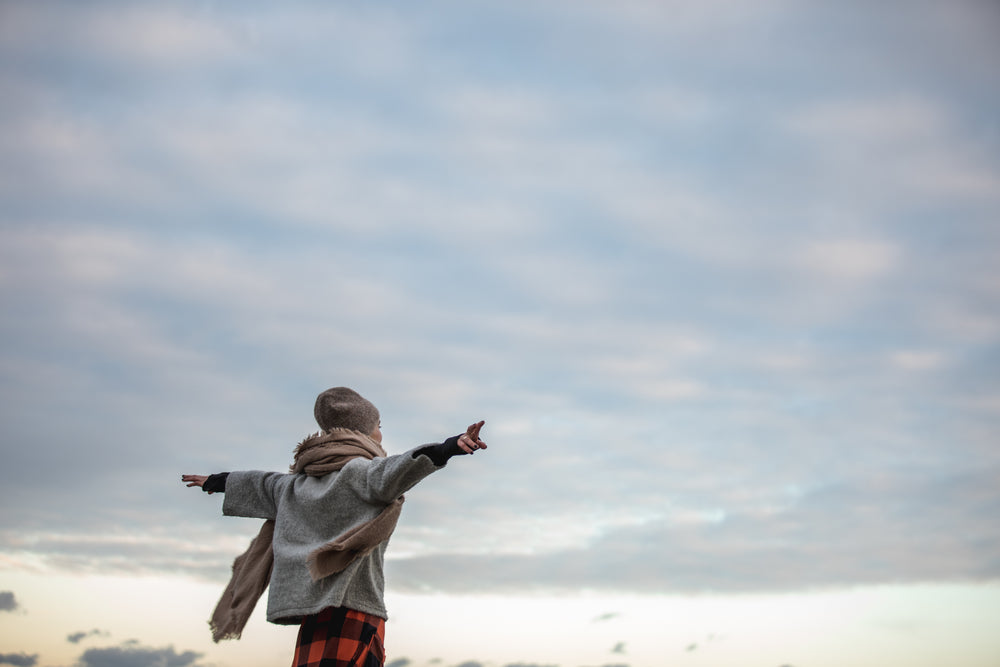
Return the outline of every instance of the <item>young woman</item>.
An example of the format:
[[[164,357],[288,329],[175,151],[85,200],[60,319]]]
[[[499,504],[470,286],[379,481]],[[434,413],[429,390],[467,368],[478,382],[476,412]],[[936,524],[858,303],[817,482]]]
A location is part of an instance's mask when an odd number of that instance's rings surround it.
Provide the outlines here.
[[[259,597],[269,585],[267,621],[300,626],[293,667],[381,667],[384,662],[384,552],[399,516],[405,492],[430,474],[444,467],[452,456],[470,454],[487,446],[479,437],[484,421],[469,426],[465,433],[439,443],[422,445],[400,455],[388,456],[381,445],[380,416],[375,406],[350,388],[336,387],[319,394],[313,412],[322,431],[303,440],[297,447],[289,473],[253,471],[181,476],[189,487],[201,487],[206,493],[225,492],[224,515],[266,519],[263,527],[246,552],[233,563],[233,575],[210,621],[214,641],[239,637]]]

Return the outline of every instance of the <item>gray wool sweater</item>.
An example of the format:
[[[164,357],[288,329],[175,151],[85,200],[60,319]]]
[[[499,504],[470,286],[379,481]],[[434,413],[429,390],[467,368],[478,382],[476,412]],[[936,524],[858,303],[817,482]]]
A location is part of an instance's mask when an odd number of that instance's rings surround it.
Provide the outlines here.
[[[308,554],[351,528],[374,518],[390,503],[432,473],[444,467],[448,457],[432,459],[427,453],[442,446],[424,445],[403,454],[369,460],[360,458],[350,461],[339,471],[321,477],[261,471],[233,471],[225,479],[224,515],[276,520],[273,541],[274,560],[268,594],[267,621],[278,624],[298,624],[304,616],[315,614],[327,607],[344,607],[387,618],[384,600],[384,556],[388,541],[382,543],[367,555],[354,561],[343,571],[316,581],[312,580],[306,564]]]

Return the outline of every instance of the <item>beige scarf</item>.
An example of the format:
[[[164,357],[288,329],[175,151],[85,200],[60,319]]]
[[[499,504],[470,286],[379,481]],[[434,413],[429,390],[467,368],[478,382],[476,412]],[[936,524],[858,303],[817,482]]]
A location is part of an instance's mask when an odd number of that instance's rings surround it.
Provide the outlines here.
[[[273,561],[272,542],[275,521],[267,520],[245,553],[235,559],[232,568],[232,576],[209,622],[215,643],[225,639],[238,639],[256,604],[269,583]],[[377,517],[348,531],[310,553],[306,564],[314,581],[343,570],[356,559],[369,553],[391,536],[399,517],[404,499],[402,495],[383,510]],[[316,476],[322,476],[342,469],[347,462],[359,457],[370,459],[387,456],[381,445],[368,436],[353,430],[338,428],[308,437],[297,446],[290,472]]]

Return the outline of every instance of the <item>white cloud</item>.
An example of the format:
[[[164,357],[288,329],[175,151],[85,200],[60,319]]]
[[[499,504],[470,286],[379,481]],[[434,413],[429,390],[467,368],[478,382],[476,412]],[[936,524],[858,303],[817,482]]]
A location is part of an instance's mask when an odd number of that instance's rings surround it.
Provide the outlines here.
[[[676,0],[661,2],[654,0],[627,0],[616,5],[613,10],[599,2],[582,3],[585,8],[599,16],[600,20],[624,23],[633,31],[640,33],[649,32],[659,35],[668,35],[679,38],[693,39],[697,36],[733,31],[745,32],[749,26],[766,25],[781,15],[781,10],[787,7],[787,0],[766,0],[751,7],[737,0],[712,0],[695,4]]]
[[[858,281],[864,282],[882,277],[895,268],[901,253],[895,244],[878,240],[846,239],[818,241],[808,243],[793,260],[800,270],[814,272],[820,276],[849,282]]]
[[[227,58],[238,52],[238,41],[225,30],[193,12],[186,12],[177,7],[123,5],[112,3],[99,3],[84,9],[69,2],[30,8],[14,6],[4,7],[4,41],[8,46],[30,51],[48,43],[55,26],[72,25],[73,30],[61,31],[62,45],[93,57],[97,55],[130,67],[140,63],[147,65],[202,64]]]
[[[460,136],[473,133],[484,137],[488,132],[498,136],[532,134],[557,129],[568,109],[557,91],[543,91],[520,88],[460,84],[440,97],[428,98],[425,102],[444,116],[448,120],[449,132],[457,131]]]
[[[996,204],[1000,190],[1000,183],[995,164],[963,134],[957,111],[938,99],[892,95],[848,100],[840,99],[801,108],[792,112],[787,119],[787,128],[810,143],[814,157],[810,161],[828,181],[841,180],[841,187],[830,186],[837,192],[854,193],[854,198],[885,199],[887,206],[895,201],[895,208],[918,208],[938,198],[957,200],[968,198]]]
[[[839,100],[809,108],[792,118],[791,127],[814,137],[827,137],[831,149],[856,150],[883,150],[887,148],[907,148],[936,141],[948,127],[948,119],[942,108],[928,100],[900,97],[868,98],[852,101]]]
[[[196,64],[203,67],[207,63],[227,60],[239,54],[242,49],[238,38],[215,23],[171,7],[155,6],[117,6],[111,5],[102,12],[84,13],[78,28],[86,43],[86,48],[103,53],[110,58],[132,61],[138,60],[157,65]]]
[[[1000,334],[1000,316],[981,308],[980,304],[967,302],[965,298],[954,298],[930,301],[924,310],[921,326],[934,333],[962,343],[984,344],[997,339]]]
[[[948,364],[948,359],[946,355],[941,352],[934,350],[900,350],[893,353],[890,358],[892,364],[903,370],[914,371],[931,371],[940,369]]]

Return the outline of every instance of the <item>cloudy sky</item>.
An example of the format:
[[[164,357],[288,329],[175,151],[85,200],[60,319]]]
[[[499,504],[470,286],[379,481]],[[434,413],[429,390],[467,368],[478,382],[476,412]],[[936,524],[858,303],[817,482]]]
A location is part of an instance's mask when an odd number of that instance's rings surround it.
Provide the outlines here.
[[[1000,271],[1000,8],[988,1],[862,3],[720,0],[366,3],[0,2],[0,663],[24,667],[204,667],[289,661],[294,636],[256,620],[240,645],[212,646],[204,623],[232,562],[258,526],[220,516],[221,500],[183,488],[179,474],[287,467],[295,443],[311,431],[313,398],[327,386],[350,385],[378,404],[390,453],[453,435],[482,417],[489,451],[454,462],[412,491],[389,553],[390,661],[396,667],[662,665],[663,656],[711,665],[936,665],[959,652],[968,667],[994,667],[1000,618]],[[481,620],[456,634],[443,618]],[[153,609],[171,623],[148,623]]]

